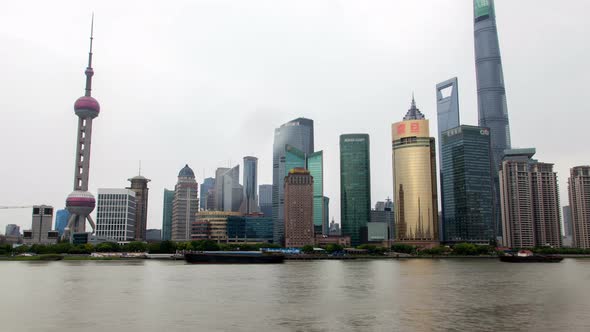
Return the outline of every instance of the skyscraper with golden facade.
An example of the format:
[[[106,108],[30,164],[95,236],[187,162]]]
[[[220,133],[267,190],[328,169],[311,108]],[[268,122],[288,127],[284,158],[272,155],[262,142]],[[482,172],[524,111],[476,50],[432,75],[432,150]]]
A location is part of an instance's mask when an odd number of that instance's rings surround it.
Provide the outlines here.
[[[437,245],[439,237],[438,230],[438,213],[435,144],[435,139],[429,135],[429,122],[416,106],[414,98],[412,98],[411,106],[403,120],[392,125],[393,171],[395,218],[395,228],[396,242],[429,247]]]

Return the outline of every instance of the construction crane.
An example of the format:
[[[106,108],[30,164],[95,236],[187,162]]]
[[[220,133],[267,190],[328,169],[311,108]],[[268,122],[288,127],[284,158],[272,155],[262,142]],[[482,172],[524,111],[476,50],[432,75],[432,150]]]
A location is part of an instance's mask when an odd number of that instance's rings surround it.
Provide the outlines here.
[[[27,208],[31,208],[34,206],[0,206],[0,209],[16,209]]]

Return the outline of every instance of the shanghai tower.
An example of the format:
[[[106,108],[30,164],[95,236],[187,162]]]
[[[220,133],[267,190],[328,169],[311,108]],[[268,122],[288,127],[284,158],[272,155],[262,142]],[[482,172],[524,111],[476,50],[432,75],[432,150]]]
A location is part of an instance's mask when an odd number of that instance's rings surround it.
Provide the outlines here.
[[[498,166],[501,161],[504,150],[511,148],[508,114],[502,66],[495,16],[494,0],[474,0],[474,30],[476,73],[477,79],[478,111],[479,126],[490,128],[493,166],[495,171],[499,170]]]
[[[94,73],[92,66],[92,49],[93,33],[91,24],[90,47],[88,65],[85,71],[86,80],[85,95],[79,98],[75,101],[74,108],[75,113],[78,118],[78,123],[76,135],[76,150],[74,180],[74,191],[66,198],[66,208],[71,214],[64,232],[64,238],[70,237],[72,233],[85,232],[85,224],[87,219],[94,231],[95,225],[89,214],[94,210],[96,202],[94,197],[88,190],[91,140],[93,119],[99,115],[100,109],[98,101],[91,96],[91,91],[92,77]]]
[[[496,233],[502,234],[499,218],[500,214],[499,201],[499,187],[498,170],[505,150],[511,148],[510,132],[505,88],[496,22],[494,0],[474,0],[474,31],[475,53],[476,73],[478,104],[478,123],[480,127],[486,127],[490,129],[492,172],[494,180],[495,214]]]

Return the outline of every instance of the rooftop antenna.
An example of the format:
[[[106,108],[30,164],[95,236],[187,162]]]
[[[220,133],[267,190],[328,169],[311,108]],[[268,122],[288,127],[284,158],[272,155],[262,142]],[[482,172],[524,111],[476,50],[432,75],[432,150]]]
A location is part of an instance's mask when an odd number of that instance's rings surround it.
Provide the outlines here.
[[[90,43],[89,52],[88,65],[85,71],[86,77],[85,97],[86,96],[91,96],[91,91],[92,77],[94,73],[93,71],[92,64],[92,58],[93,52],[92,54],[93,38],[93,29],[94,15],[94,11],[92,14],[91,24]]]
[[[139,174],[141,177],[141,160],[139,160]]]

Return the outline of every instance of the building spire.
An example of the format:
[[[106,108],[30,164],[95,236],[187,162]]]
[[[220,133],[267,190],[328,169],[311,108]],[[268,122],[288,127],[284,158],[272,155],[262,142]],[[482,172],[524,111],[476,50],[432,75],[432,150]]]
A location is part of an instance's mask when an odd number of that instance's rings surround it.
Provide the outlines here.
[[[414,96],[414,92],[412,92],[412,97],[411,106],[410,108],[403,119],[404,121],[413,120],[422,120],[426,118],[424,116],[416,106],[416,104]]]
[[[86,79],[85,96],[91,96],[92,77],[94,73],[92,66],[92,58],[93,52],[92,54],[93,36],[93,31],[94,13],[92,13],[91,25],[90,40],[89,54],[88,61],[88,65],[85,71]]]

